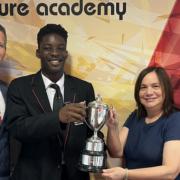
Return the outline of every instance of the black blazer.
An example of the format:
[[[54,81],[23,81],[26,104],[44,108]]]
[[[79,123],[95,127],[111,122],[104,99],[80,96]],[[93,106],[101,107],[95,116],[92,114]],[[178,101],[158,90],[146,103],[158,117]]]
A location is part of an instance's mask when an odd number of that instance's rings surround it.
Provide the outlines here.
[[[12,179],[21,180],[61,180],[61,172],[62,168],[61,163],[61,151],[64,149],[67,168],[68,179],[83,180],[89,180],[89,174],[84,172],[79,171],[77,167],[80,155],[87,136],[91,136],[92,131],[84,124],[76,125],[73,123],[68,124],[67,136],[65,143],[62,140],[62,131],[63,126],[60,125],[58,117],[58,112],[52,112],[48,99],[43,81],[40,72],[36,74],[18,78],[12,81],[8,89],[7,100],[6,119],[8,123],[8,128],[11,136],[12,136],[21,142],[22,146],[18,161],[14,171],[12,174]],[[85,101],[88,103],[94,100],[94,90],[91,84],[87,82],[65,74],[64,95],[64,102],[78,102]]]
[[[2,179],[7,180],[9,179],[9,149],[8,134],[5,127],[5,123],[4,120],[0,127],[0,180]],[[7,84],[4,82],[0,80],[0,92],[1,90],[5,103],[6,101],[6,96],[7,88]]]
[[[1,91],[5,101],[6,101],[7,85],[5,82],[4,82],[0,80],[0,91]]]

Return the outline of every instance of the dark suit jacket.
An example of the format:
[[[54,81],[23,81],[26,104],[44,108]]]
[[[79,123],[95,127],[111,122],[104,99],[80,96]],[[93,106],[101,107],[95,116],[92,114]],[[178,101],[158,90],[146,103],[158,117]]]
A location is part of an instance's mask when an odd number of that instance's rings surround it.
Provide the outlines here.
[[[5,101],[6,101],[7,85],[5,82],[4,82],[0,80],[0,91],[1,91]]]
[[[8,134],[5,127],[5,123],[4,120],[0,127],[0,180],[8,180],[9,178],[9,149]],[[0,80],[0,91],[1,91],[5,101],[6,101],[6,98],[7,86],[4,82]]]
[[[7,107],[6,116],[10,134],[15,138],[21,142],[22,146],[18,161],[12,176],[15,180],[61,180],[61,172],[62,168],[61,163],[61,151],[64,150],[67,169],[68,179],[83,180],[89,179],[89,174],[79,171],[77,167],[81,151],[87,137],[91,132],[85,124],[77,125],[71,123],[67,125],[67,131],[65,144],[62,138],[62,131],[64,127],[59,123],[58,112],[52,112],[48,99],[43,81],[40,72],[36,74],[18,78],[12,81],[8,90]],[[85,100],[88,103],[94,100],[94,91],[92,85],[89,83],[74,77],[65,74],[64,95],[64,102],[72,102],[75,98],[75,102],[80,102]]]

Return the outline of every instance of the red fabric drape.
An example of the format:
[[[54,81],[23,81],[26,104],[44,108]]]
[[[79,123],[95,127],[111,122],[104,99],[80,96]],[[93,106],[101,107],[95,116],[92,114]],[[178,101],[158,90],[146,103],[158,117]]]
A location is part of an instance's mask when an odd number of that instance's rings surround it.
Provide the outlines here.
[[[159,41],[151,59],[149,66],[159,66],[164,67],[167,71],[171,79],[174,91],[174,99],[176,107],[180,108],[180,0],[176,0],[175,4],[169,17],[166,25]]]

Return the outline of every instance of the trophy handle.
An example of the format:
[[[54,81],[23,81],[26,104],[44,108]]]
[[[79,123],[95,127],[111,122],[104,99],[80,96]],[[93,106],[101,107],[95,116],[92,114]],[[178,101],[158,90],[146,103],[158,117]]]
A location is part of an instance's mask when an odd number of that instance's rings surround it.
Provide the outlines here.
[[[87,126],[93,131],[93,129],[87,122],[85,117],[85,121],[84,121]]]

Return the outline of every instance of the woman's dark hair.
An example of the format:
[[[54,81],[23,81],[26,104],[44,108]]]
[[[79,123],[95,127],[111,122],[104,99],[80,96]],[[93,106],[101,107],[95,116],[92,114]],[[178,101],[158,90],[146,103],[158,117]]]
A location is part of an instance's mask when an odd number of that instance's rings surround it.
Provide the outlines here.
[[[134,97],[136,101],[137,109],[138,118],[139,117],[144,117],[148,114],[147,113],[143,105],[141,104],[139,96],[139,93],[141,86],[142,81],[146,75],[152,72],[155,72],[160,82],[162,89],[164,92],[164,97],[165,97],[162,109],[164,114],[162,115],[169,115],[169,113],[171,113],[173,109],[173,92],[171,84],[169,77],[164,68],[160,67],[148,67],[144,69],[143,69],[139,75],[135,84]]]

